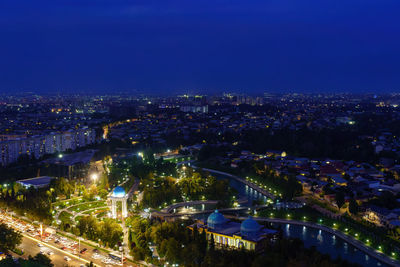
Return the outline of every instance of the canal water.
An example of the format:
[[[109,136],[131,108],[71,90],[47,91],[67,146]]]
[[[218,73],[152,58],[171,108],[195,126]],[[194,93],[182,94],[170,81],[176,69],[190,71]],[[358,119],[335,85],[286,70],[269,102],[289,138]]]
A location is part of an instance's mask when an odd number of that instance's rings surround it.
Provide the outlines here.
[[[368,255],[341,239],[331,234],[324,231],[309,227],[301,226],[297,225],[283,224],[272,224],[276,227],[280,226],[282,230],[285,237],[293,238],[297,238],[302,239],[306,247],[314,246],[322,253],[328,254],[334,259],[340,256],[341,258],[346,260],[350,262],[354,262],[364,266],[370,267],[377,266],[387,267],[387,265],[380,262],[374,258]]]
[[[287,224],[281,224],[281,228],[285,236],[291,238],[297,238],[302,239],[306,247],[314,246],[322,253],[329,254],[334,259],[340,256],[343,259],[360,264],[362,266],[371,267],[376,266],[387,267],[387,265],[381,262],[359,250],[350,244],[332,234],[313,228]],[[228,179],[231,187],[238,191],[238,198],[247,198],[250,204],[252,200],[261,199],[267,200],[266,197],[244,184],[228,176],[210,172],[218,179]],[[206,219],[205,215],[202,216]],[[278,227],[278,224],[274,225]]]
[[[261,199],[265,202],[268,198],[257,191],[238,181],[228,176],[222,174],[214,173],[210,172],[213,176],[220,180],[227,180],[229,181],[229,185],[233,188],[238,192],[238,198],[242,199],[246,198],[248,201],[248,203],[244,205],[251,205],[252,201]]]

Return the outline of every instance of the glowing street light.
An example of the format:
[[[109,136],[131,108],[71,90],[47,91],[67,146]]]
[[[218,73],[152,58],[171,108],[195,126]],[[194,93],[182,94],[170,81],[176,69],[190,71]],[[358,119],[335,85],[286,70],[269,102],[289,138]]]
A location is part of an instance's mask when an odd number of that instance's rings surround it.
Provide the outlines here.
[[[58,158],[63,158],[63,154],[60,154],[59,153]]]
[[[92,175],[91,173],[91,178],[94,182],[95,183],[98,177],[98,174],[97,173],[93,173]]]

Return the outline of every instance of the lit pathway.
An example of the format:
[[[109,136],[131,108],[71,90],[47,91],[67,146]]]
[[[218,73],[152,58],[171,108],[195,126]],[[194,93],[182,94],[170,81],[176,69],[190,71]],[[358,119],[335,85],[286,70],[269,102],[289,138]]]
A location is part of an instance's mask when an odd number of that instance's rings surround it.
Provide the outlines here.
[[[81,212],[77,213],[74,215],[73,216],[72,220],[75,221],[76,217],[81,216],[88,216],[92,214],[90,213],[86,213],[89,211],[95,211],[95,210],[108,208],[108,206],[106,205],[104,206],[98,207],[90,209],[79,211]]]
[[[62,209],[58,210],[55,216],[55,220],[58,221],[59,215],[64,211],[71,214],[74,212],[67,210],[69,209],[76,206],[87,204],[98,202],[104,201],[102,200],[95,200],[97,201],[83,202],[69,206]]]
[[[193,201],[183,202],[178,203],[168,206],[163,209],[159,211],[155,210],[151,212],[151,217],[159,218],[163,219],[170,218],[186,216],[191,216],[201,214],[211,213],[215,211],[215,209],[208,210],[188,211],[183,211],[179,213],[171,213],[175,208],[195,205],[206,204],[216,204],[219,202],[215,200],[207,200],[199,201],[201,200],[197,201]],[[250,208],[246,207],[233,207],[235,208],[231,208],[217,209],[221,212],[231,212],[246,211]]]
[[[254,217],[254,219],[258,221],[276,223],[281,223],[305,226],[315,228],[329,233],[337,236],[370,256],[375,258],[380,261],[390,266],[400,267],[400,262],[395,260],[380,252],[366,245],[360,241],[340,231],[330,228],[326,226],[314,223],[302,221],[290,220],[274,218],[266,218]],[[245,220],[247,217],[231,217],[240,220]],[[230,217],[229,215],[225,217]]]
[[[169,213],[174,209],[181,207],[197,205],[208,204],[213,204],[215,205],[219,202],[216,200],[201,200],[197,201],[181,202],[173,204],[162,209],[161,211],[165,213]]]

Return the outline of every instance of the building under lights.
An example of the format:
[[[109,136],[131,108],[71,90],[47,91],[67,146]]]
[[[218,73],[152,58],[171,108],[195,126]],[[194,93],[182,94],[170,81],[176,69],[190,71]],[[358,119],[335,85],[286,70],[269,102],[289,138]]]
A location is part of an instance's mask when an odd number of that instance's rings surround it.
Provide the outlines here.
[[[226,219],[222,214],[215,210],[208,218],[206,224],[204,222],[200,221],[189,226],[189,229],[193,230],[197,227],[198,231],[201,232],[205,231],[208,240],[211,240],[212,236],[216,247],[225,247],[237,249],[243,248],[247,250],[254,250],[258,251],[264,249],[265,243],[276,239],[278,234],[278,230],[269,229],[264,227],[259,224],[250,216],[241,223],[231,221]]]
[[[117,186],[113,191],[111,195],[108,198],[111,203],[111,214],[112,218],[117,218],[117,203],[120,202],[121,202],[122,210],[122,218],[124,218],[128,216],[127,207],[127,202],[128,196],[125,192],[124,188],[120,187],[122,186]]]

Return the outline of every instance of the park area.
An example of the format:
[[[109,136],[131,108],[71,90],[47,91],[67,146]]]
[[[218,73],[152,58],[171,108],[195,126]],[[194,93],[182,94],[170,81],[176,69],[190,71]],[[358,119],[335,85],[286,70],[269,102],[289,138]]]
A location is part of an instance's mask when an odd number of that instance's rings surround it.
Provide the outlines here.
[[[99,200],[89,201],[82,198],[77,198],[66,201],[61,201],[53,203],[54,211],[55,214],[53,224],[54,224],[61,229],[65,229],[77,224],[81,218],[91,215],[99,219],[105,217],[108,213],[109,209],[105,200]]]

